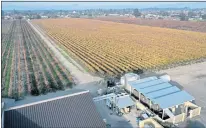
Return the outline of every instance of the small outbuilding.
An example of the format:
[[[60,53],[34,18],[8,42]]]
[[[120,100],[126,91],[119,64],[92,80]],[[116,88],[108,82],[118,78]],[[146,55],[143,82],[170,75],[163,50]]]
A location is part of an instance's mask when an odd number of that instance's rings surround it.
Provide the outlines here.
[[[107,107],[108,106],[112,109],[114,106],[116,110],[116,113],[129,113],[131,109],[131,107],[135,105],[134,101],[132,100],[128,94],[124,93],[119,93],[121,94],[116,94],[114,97],[108,98],[106,102],[107,103]]]

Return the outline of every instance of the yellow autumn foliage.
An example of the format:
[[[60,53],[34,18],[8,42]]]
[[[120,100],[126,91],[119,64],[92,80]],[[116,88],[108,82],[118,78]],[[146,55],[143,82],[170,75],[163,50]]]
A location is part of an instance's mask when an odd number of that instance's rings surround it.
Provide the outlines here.
[[[49,36],[55,40],[57,44],[65,47],[70,55],[75,58],[87,67],[90,71],[95,72],[106,74],[113,75],[129,71],[140,68],[141,69],[145,69],[159,67],[165,65],[187,61],[204,57],[206,57],[206,33],[188,31],[171,29],[145,26],[142,26],[131,24],[118,23],[103,21],[94,20],[90,19],[69,18],[67,19],[49,19],[33,20],[32,22],[42,28]]]

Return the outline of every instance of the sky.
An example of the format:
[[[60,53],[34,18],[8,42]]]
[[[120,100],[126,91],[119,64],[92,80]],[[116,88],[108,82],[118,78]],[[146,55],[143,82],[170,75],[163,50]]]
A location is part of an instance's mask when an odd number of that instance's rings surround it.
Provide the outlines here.
[[[187,7],[185,6],[192,8],[202,8],[206,7],[206,2],[2,2],[2,9],[5,10],[14,10],[12,9],[21,10],[48,10],[52,9],[61,10],[68,10],[91,9],[99,9],[97,8],[106,9],[113,9],[132,8],[140,8],[138,9],[156,7],[161,8],[174,7]]]

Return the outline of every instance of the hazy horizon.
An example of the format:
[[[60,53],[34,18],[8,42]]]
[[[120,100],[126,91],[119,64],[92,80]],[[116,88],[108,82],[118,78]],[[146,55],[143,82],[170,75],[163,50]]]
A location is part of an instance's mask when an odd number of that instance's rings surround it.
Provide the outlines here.
[[[133,8],[137,8],[141,9],[148,8],[181,8],[185,7],[194,8],[205,8],[206,6],[206,2],[2,2],[2,10],[14,10],[12,9],[19,10],[52,10],[50,9],[59,10],[74,10],[93,9],[114,9]]]

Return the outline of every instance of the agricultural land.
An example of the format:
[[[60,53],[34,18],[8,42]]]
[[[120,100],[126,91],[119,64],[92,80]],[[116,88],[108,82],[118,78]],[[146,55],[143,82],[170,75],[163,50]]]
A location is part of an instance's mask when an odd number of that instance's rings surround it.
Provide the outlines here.
[[[169,28],[183,30],[193,31],[202,32],[206,32],[206,22],[202,22],[188,21],[181,21],[169,20],[153,19],[134,18],[124,17],[116,17],[108,16],[106,17],[99,17],[94,19],[96,19],[104,21],[109,21],[123,23],[134,24],[138,25],[151,26],[156,27]]]
[[[34,31],[31,27],[26,20],[2,20],[2,54],[1,52],[2,60],[2,68],[1,66],[2,74],[2,97],[8,97],[16,99],[21,99],[28,94],[35,95],[45,94],[48,92],[52,92],[58,90],[63,90],[68,87],[72,87],[73,83],[73,79],[69,72],[60,64],[57,58],[53,56],[51,51],[42,40]]]
[[[156,27],[119,23],[89,19],[82,19],[68,18],[66,19],[50,19],[32,20],[31,22],[44,30],[46,34],[67,52],[71,57],[82,65],[91,73],[97,75],[110,76],[114,76],[135,70],[139,69],[143,69],[148,70],[153,69],[170,68],[170,66],[175,64],[179,65],[183,65],[191,61],[203,59],[204,60],[206,56],[206,33],[172,29]]]

